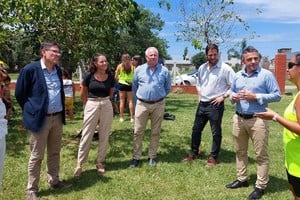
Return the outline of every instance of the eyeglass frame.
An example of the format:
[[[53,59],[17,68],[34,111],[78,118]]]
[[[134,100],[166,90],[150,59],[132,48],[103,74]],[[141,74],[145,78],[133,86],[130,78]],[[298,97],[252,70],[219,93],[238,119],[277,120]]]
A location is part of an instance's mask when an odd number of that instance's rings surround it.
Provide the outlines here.
[[[60,54],[60,56],[62,52],[60,51],[55,50],[51,49],[45,49],[46,51],[50,51],[56,54]]]
[[[290,69],[292,69],[296,64],[296,66],[300,66],[300,62],[299,61],[296,63],[292,62],[288,62],[287,68]]]

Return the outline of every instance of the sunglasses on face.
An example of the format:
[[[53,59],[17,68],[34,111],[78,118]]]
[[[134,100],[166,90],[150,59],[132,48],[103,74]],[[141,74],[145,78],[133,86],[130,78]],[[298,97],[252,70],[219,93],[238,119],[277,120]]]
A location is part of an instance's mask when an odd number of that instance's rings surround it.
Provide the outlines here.
[[[295,63],[293,62],[288,62],[288,69],[292,69],[295,65],[298,66],[300,66],[300,62]]]

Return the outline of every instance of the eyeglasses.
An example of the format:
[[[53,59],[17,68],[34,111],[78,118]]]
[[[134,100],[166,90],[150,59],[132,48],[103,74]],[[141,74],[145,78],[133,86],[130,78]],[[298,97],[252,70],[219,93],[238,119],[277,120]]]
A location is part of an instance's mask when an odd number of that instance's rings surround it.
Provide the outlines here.
[[[295,65],[298,66],[300,66],[300,62],[295,63],[293,62],[288,62],[288,69],[292,69]]]
[[[61,54],[61,52],[57,50],[50,49],[46,49],[46,51],[51,51],[56,54]]]

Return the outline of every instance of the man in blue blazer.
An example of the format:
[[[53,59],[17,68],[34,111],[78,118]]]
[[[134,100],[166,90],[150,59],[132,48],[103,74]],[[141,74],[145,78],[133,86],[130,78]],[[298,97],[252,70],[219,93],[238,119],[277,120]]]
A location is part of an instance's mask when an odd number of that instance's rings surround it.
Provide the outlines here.
[[[71,185],[59,180],[59,168],[61,144],[63,125],[65,122],[64,95],[62,77],[62,71],[58,66],[61,54],[59,45],[54,42],[42,42],[40,51],[41,55],[40,60],[27,65],[21,70],[16,84],[15,95],[16,98],[23,111],[23,124],[30,134],[30,146],[31,152],[28,167],[27,199],[38,199],[38,194],[37,196],[42,161],[44,157],[45,148],[47,147],[47,168],[48,182],[52,188],[69,188]]]

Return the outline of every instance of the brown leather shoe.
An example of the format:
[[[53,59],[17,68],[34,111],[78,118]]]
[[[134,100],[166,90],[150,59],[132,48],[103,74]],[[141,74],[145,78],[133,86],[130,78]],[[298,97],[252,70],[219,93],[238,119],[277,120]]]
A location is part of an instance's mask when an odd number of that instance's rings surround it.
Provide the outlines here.
[[[184,157],[182,161],[184,162],[188,162],[193,160],[198,159],[199,155],[195,155],[195,154],[191,152],[192,153],[190,153],[185,157]]]
[[[207,161],[206,165],[207,167],[211,167],[216,166],[217,162],[215,158],[211,156],[210,156]]]
[[[72,185],[73,184],[69,184],[64,181],[59,181],[55,184],[50,186],[54,189],[66,189],[71,187]]]
[[[38,196],[36,192],[27,192],[27,198],[25,199],[30,200],[39,200]]]
[[[97,171],[98,175],[102,175],[106,172],[105,171],[104,167],[102,163],[97,163],[96,166]]]

